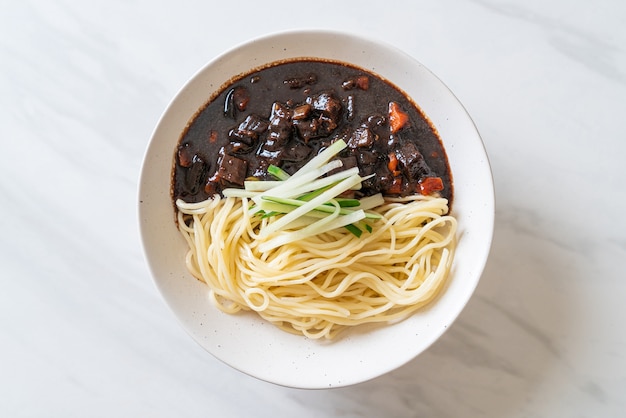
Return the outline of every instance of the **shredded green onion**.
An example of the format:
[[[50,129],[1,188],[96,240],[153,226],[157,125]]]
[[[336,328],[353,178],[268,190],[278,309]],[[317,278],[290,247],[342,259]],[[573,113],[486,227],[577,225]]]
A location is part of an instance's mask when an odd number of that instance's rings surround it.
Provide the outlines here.
[[[273,165],[268,166],[268,173],[277,179],[269,181],[247,180],[244,184],[244,189],[224,189],[223,196],[230,197],[250,198],[253,202],[250,215],[266,218],[275,217],[259,231],[259,236],[268,239],[258,247],[263,251],[338,228],[344,228],[357,237],[361,237],[364,231],[371,233],[374,228],[365,220],[376,221],[382,217],[372,209],[384,203],[383,196],[379,194],[358,199],[346,197],[345,193],[351,190],[359,190],[362,182],[369,177],[361,178],[357,167],[342,170],[342,161],[334,158],[348,145],[342,140],[337,140],[313,158],[295,173],[290,175],[280,167]]]

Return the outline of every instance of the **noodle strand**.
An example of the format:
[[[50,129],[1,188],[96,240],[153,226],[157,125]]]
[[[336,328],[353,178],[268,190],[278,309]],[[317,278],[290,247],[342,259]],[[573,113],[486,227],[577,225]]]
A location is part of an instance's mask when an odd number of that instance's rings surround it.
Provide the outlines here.
[[[358,237],[339,229],[316,235],[261,253],[257,247],[265,240],[275,238],[281,231],[261,239],[258,232],[273,220],[252,215],[248,199],[216,196],[210,200],[191,204],[177,200],[179,229],[189,246],[186,263],[191,274],[209,286],[209,299],[219,309],[230,314],[250,309],[283,330],[311,338],[333,338],[346,327],[367,323],[393,322],[406,318],[432,300],[441,288],[450,269],[456,243],[456,220],[448,212],[447,199],[419,196],[389,199],[375,210],[383,217],[373,223],[373,231]]]

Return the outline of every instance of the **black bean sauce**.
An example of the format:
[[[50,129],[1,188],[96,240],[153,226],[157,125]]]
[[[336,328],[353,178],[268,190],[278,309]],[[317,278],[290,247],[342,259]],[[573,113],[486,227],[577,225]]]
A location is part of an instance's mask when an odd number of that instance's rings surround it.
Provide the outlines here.
[[[172,197],[189,202],[201,202],[228,187],[242,187],[245,179],[255,177],[261,180],[273,179],[266,171],[271,163],[292,174],[333,141],[341,138],[349,145],[339,156],[347,169],[358,165],[361,176],[376,174],[364,182],[360,195],[371,195],[379,192],[385,195],[437,194],[452,200],[452,179],[445,151],[436,131],[416,105],[392,84],[364,70],[342,63],[311,60],[295,60],[272,65],[236,79],[197,113],[181,137],[176,152],[173,172]]]

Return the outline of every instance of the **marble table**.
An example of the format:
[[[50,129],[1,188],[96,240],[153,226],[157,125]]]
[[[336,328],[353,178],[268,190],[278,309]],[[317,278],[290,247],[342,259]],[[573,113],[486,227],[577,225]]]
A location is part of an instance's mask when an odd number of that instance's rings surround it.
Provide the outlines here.
[[[218,6],[203,1],[3,1],[0,16],[0,285],[0,417],[194,416],[235,417],[618,417],[626,415],[626,240],[624,168],[626,149],[626,3],[615,1],[516,0],[382,1],[293,3],[241,1]],[[137,220],[137,185],[143,154],[155,124],[172,96],[197,69],[223,51],[252,37],[293,28],[325,28],[350,31],[397,45],[436,73],[456,94],[474,119],[484,139],[495,178],[497,208],[493,248],[477,292],[450,330],[433,346],[405,366],[373,380],[350,387],[312,391],[291,389],[263,382],[232,369],[202,350],[181,328],[153,284],[142,253]]]

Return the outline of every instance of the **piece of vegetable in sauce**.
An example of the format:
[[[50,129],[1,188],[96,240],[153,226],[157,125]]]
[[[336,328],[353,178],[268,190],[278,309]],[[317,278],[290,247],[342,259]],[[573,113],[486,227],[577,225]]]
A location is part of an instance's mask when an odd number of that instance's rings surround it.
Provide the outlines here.
[[[406,126],[409,119],[408,114],[404,112],[398,103],[394,102],[389,102],[389,120],[390,130],[392,134],[396,133]]]
[[[369,77],[364,75],[359,76],[355,77],[345,81],[342,84],[342,88],[345,90],[350,90],[356,88],[363,90],[369,90]]]
[[[180,138],[174,161],[172,196],[190,202],[197,202],[222,192],[225,188],[241,186],[241,182],[252,177],[262,180],[273,180],[267,166],[274,165],[291,175],[335,141],[342,138],[348,145],[337,157],[343,164],[343,168],[357,168],[364,179],[357,196],[367,196],[378,193],[395,197],[437,190],[437,180],[425,180],[430,177],[442,179],[443,187],[440,196],[452,198],[452,185],[445,153],[435,131],[412,101],[392,85],[365,71],[338,63],[301,60],[258,69],[233,81],[199,112]],[[204,161],[193,165],[194,158]],[[334,169],[329,175],[335,174],[340,169]]]
[[[205,180],[208,174],[208,165],[199,155],[194,155],[190,166],[186,173],[185,181],[189,190],[193,193],[197,193],[199,190],[202,184],[205,184]]]
[[[191,150],[191,147],[189,143],[184,143],[179,146],[177,152],[178,164],[182,167],[189,168],[192,164],[194,155]]]
[[[284,80],[284,84],[288,86],[292,89],[298,89],[308,85],[316,84],[317,80],[317,76],[313,73],[309,73],[302,76],[292,77],[288,78]]]
[[[439,177],[427,177],[418,182],[419,192],[423,195],[428,196],[440,191],[443,190],[444,187],[442,179]]]
[[[224,106],[223,111],[225,116],[235,120],[236,116],[237,111],[241,112],[245,111],[249,102],[250,98],[250,94],[247,88],[241,86],[237,86],[230,89],[227,94],[224,101]]]
[[[344,168],[342,160],[336,157],[348,145],[342,140],[337,140],[310,161],[293,175],[289,175],[280,168],[272,165],[267,170],[279,180],[262,182],[251,180],[244,181],[244,189],[232,188],[223,190],[224,196],[249,198],[255,203],[250,213],[259,215],[265,218],[274,218],[273,222],[262,227],[259,232],[259,236],[270,237],[272,233],[282,231],[283,233],[262,244],[262,248],[269,249],[305,237],[318,234],[333,229],[343,227],[356,236],[361,236],[363,229],[370,232],[373,228],[364,221],[380,219],[380,215],[370,210],[384,203],[384,198],[379,194],[359,199],[343,197],[344,192],[360,187],[360,183],[366,179],[359,175],[359,168]],[[341,170],[330,176],[337,168]]]

